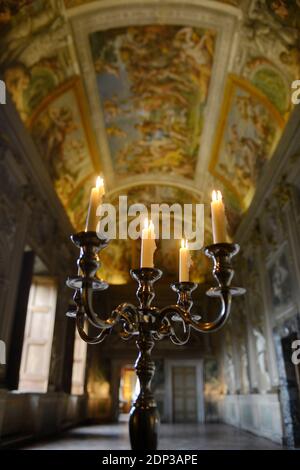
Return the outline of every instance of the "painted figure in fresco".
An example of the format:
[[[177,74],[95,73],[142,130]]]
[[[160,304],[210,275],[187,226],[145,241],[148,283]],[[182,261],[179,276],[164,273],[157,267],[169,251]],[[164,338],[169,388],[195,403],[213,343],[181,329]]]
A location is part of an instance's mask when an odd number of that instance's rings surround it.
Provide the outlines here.
[[[225,382],[227,386],[227,393],[232,394],[236,393],[235,374],[232,347],[232,339],[231,335],[230,330],[226,329],[225,333],[224,366],[224,372],[225,372],[224,376]]]
[[[264,38],[265,42],[268,44],[275,39],[277,44],[280,40],[279,44],[288,47],[295,45],[295,44],[299,38],[299,31],[294,27],[290,25],[282,28],[276,19],[270,14],[266,8],[265,2],[261,0],[257,0],[254,5],[250,12],[250,18],[255,21],[256,24],[254,29],[255,33],[255,38]],[[273,8],[276,4],[276,2],[272,2]],[[259,45],[262,43],[258,42],[257,44]],[[275,11],[274,7],[272,11]],[[283,11],[282,7],[280,11]],[[277,4],[278,7],[278,1]]]
[[[229,120],[226,139],[224,145],[224,153],[219,164],[220,169],[230,178],[241,197],[246,197],[249,191],[252,191],[255,186],[264,164],[270,156],[275,135],[275,125],[264,107],[248,93],[244,92],[235,95],[232,107],[234,111],[232,116]]]
[[[72,73],[70,63],[70,55],[68,51],[68,32],[66,23],[61,14],[62,5],[60,0],[53,0],[49,1],[38,0],[32,8],[30,2],[23,8],[21,13],[8,23],[1,36],[0,49],[0,65],[5,78],[8,82],[8,89],[24,122],[45,96]]]
[[[195,80],[198,81],[201,93],[203,103],[207,97],[209,80],[211,75],[211,69],[213,60],[214,46],[214,39],[210,32],[205,32],[201,38],[196,34],[192,27],[184,27],[176,34],[174,44],[178,43],[182,60],[185,61],[189,60],[200,69],[201,73],[195,75]]]
[[[30,81],[30,75],[26,67],[21,63],[16,63],[5,70],[4,75],[4,80],[14,102],[19,112],[22,119],[26,121],[27,113],[27,109],[25,104],[23,95],[29,85]]]
[[[289,12],[285,1],[283,0],[276,0],[272,2],[271,7],[276,15],[283,19],[287,18],[289,16]]]
[[[288,271],[281,266],[280,265],[278,261],[277,261],[274,267],[274,270],[272,276],[272,282],[274,297],[275,303],[280,305],[285,296],[284,295],[284,291],[283,287],[284,283],[288,276]]]
[[[61,167],[65,166],[63,155],[64,157],[64,143],[67,135],[73,131],[76,127],[73,119],[72,112],[70,109],[63,107],[51,107],[48,112],[49,124],[45,130],[43,137],[45,144],[45,158],[50,170],[52,179],[55,180],[59,179],[61,172],[65,174],[65,169]]]
[[[206,33],[201,37],[200,42],[197,35],[194,31],[192,27],[183,27],[175,36],[174,45],[179,38],[179,48],[182,43],[181,52],[188,56],[190,56],[197,64],[201,65],[205,65],[212,62],[213,50],[213,42],[212,38],[210,34]]]
[[[291,291],[291,286],[289,272],[286,259],[283,255],[277,259],[272,267],[272,270],[270,274],[271,278],[271,285],[272,291],[273,305],[275,308],[287,306],[291,303],[292,296]]]
[[[273,16],[275,18],[282,24],[286,26],[296,27],[300,25],[300,0],[266,0],[267,7],[269,11]]]
[[[58,31],[61,26],[61,20],[58,16],[60,2],[48,2],[47,8],[44,8],[32,15],[24,15],[14,24],[10,26],[8,31],[1,40],[0,53],[0,57],[1,63],[13,62],[17,60],[21,61],[24,65],[30,67],[41,58],[41,54],[44,48],[44,41],[47,41],[47,47],[51,46],[51,40],[55,39],[52,32]],[[52,42],[52,48],[57,44]],[[54,51],[52,49],[51,56]]]
[[[33,128],[33,136],[47,164],[52,179],[59,195],[65,205],[69,204],[69,198],[78,183],[78,176],[81,172],[86,173],[86,166],[87,162],[86,155],[86,146],[81,134],[77,134],[78,126],[73,111],[68,104],[57,103],[57,105],[49,107],[46,112],[41,114]],[[88,197],[84,192],[82,195],[84,200]],[[81,192],[79,190],[79,197]]]
[[[249,19],[245,27],[246,36],[251,40],[251,47],[264,56],[274,57],[277,60],[281,61],[285,64],[289,63],[291,76],[297,76],[297,68],[299,71],[299,61],[295,63],[294,59],[289,60],[290,55],[299,57],[300,25],[300,10],[297,2],[288,2],[281,0],[256,0],[253,4],[249,12]]]
[[[9,23],[12,19],[12,17],[18,13],[23,8],[33,3],[33,0],[5,0],[0,3],[0,25],[5,25]]]
[[[285,65],[293,71],[293,75],[295,78],[300,76],[300,52],[299,48],[293,48],[288,51],[282,51],[280,55],[280,59],[283,65]]]
[[[234,394],[235,392],[235,380],[234,367],[232,355],[227,351],[226,353],[225,360],[225,373],[228,390],[229,394]]]
[[[270,380],[267,364],[267,347],[265,338],[261,331],[257,328],[253,328],[253,333],[255,337],[256,343],[256,349],[258,368],[259,377],[260,391],[265,392],[269,390],[271,385]]]
[[[248,359],[246,345],[245,340],[246,340],[245,336],[243,337],[244,341],[240,343],[241,359],[241,379],[242,389],[243,393],[248,393],[249,389],[248,367]]]

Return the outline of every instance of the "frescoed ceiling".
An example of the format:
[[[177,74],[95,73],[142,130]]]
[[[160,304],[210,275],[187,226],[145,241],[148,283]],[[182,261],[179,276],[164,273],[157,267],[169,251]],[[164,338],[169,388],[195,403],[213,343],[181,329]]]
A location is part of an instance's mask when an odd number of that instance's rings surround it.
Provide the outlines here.
[[[193,1],[189,5],[178,0],[161,1],[85,0],[9,0],[0,4],[0,71],[21,118],[31,134],[44,161],[59,197],[75,229],[83,229],[90,189],[99,173],[104,175],[108,200],[114,200],[120,193],[153,202],[163,202],[167,193],[173,201],[182,203],[190,199],[207,204],[206,240],[210,241],[209,203],[211,190],[218,187],[224,194],[231,236],[233,235],[253,198],[260,176],[269,163],[291,112],[290,89],[292,80],[300,78],[300,1],[266,0]],[[128,245],[119,243],[107,250],[107,261],[113,282],[124,282],[134,255]],[[174,250],[165,256],[159,255],[167,273],[174,271]],[[103,275],[110,275],[103,266]]]
[[[138,174],[150,174],[165,173],[169,175],[180,175],[187,178],[193,178],[197,161],[213,63],[215,43],[215,31],[197,28],[167,25],[147,25],[106,31],[98,31],[89,36],[98,89],[104,115],[106,132],[114,170],[120,176]]]

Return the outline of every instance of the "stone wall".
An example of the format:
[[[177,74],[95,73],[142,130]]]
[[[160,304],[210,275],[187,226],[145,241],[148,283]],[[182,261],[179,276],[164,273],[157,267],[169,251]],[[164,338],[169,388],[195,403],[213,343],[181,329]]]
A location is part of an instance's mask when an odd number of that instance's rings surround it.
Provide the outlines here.
[[[299,445],[299,405],[292,396],[297,394],[297,387],[291,392],[287,374],[293,372],[291,340],[294,336],[299,338],[300,276],[300,177],[300,108],[296,108],[293,113],[277,149],[265,172],[261,176],[254,200],[237,233],[237,240],[241,246],[241,252],[238,257],[236,281],[247,289],[247,294],[233,303],[233,309],[230,322],[220,334],[223,338],[223,346],[221,354],[223,394],[219,406],[221,419],[226,422],[279,442],[282,438],[284,443],[290,446]],[[289,341],[288,350],[283,350],[283,339]]]
[[[67,326],[70,320],[65,317],[71,293],[65,286],[66,277],[75,271],[75,254],[71,245],[68,241],[72,228],[56,195],[46,169],[16,111],[8,98],[8,103],[0,108],[0,245],[0,338],[6,345],[6,364],[0,365],[0,436],[1,444],[10,443],[25,437],[38,437],[54,433],[85,418],[85,396],[79,397],[71,396],[66,385],[66,374],[71,374],[72,368],[68,362],[65,347],[70,330]],[[18,321],[16,307],[19,285],[23,286],[20,274],[24,249],[28,244],[44,263],[50,275],[56,279],[58,288],[58,296],[51,359],[48,392],[44,394],[21,393],[9,389],[7,377],[8,362],[13,360],[11,347],[14,342],[14,328]]]
[[[225,422],[229,424],[243,429],[263,437],[268,438],[278,443],[282,443],[282,426],[280,404],[277,394],[244,394],[242,395],[226,395],[223,400],[219,402],[219,412]]]

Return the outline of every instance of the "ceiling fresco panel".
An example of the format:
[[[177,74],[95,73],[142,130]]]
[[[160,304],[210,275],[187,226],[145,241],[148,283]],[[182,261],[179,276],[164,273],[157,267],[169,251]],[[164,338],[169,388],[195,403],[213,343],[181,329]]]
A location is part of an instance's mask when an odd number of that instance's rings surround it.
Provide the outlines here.
[[[241,211],[247,209],[252,200],[258,179],[265,164],[271,157],[281,134],[285,121],[277,110],[266,97],[250,84],[244,80],[234,76],[230,76],[226,90],[212,155],[209,171],[234,195],[237,204]]]
[[[259,90],[263,93],[276,108],[282,116],[287,117],[291,111],[292,105],[290,98],[290,85],[291,79],[282,73],[274,64],[262,57],[256,57],[250,59],[246,64],[243,73],[248,80]]]
[[[100,169],[96,161],[92,161],[91,157],[96,155],[93,136],[90,130],[87,111],[85,106],[84,95],[80,79],[76,77],[65,83],[51,95],[42,102],[28,123],[34,140],[46,164],[57,193],[73,224],[78,229],[83,229],[84,225],[90,189],[94,184],[96,177],[96,171]]]
[[[90,35],[90,44],[97,80],[98,90],[104,116],[107,137],[115,171],[118,176],[126,176],[136,174],[162,173],[189,178],[193,178],[200,145],[214,56],[216,33],[211,30],[184,26],[162,25],[147,25],[122,28],[96,32]]]
[[[300,28],[300,7],[299,0],[266,0],[266,6],[269,12],[275,20],[279,22],[284,27],[295,28],[299,30]]]
[[[23,121],[28,120],[41,101],[62,83],[74,74],[76,66],[70,47],[70,41],[69,32],[66,20],[63,15],[63,3],[59,0],[42,0],[28,1],[18,2],[5,2],[0,20],[0,71],[3,75],[8,90]]]

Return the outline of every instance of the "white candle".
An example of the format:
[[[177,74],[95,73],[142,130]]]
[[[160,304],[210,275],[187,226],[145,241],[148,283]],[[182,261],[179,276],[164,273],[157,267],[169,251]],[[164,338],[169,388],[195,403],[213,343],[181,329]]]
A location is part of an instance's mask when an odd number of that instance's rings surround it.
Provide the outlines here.
[[[180,249],[179,254],[179,282],[187,282],[190,280],[189,279],[190,257],[187,240],[182,240]]]
[[[96,187],[92,188],[91,192],[90,197],[88,212],[86,224],[86,231],[96,231],[97,223],[97,219],[96,212],[99,205],[101,204],[103,195],[104,195],[104,183],[103,178],[102,178],[98,176],[96,182]]]
[[[144,226],[142,232],[141,255],[141,268],[148,267],[153,267],[154,265],[153,258],[156,247],[155,240],[154,226],[151,220],[148,224],[148,219],[145,219]]]
[[[220,191],[216,191],[214,190],[212,194],[211,211],[212,220],[213,240],[214,243],[223,243],[227,241],[226,228],[226,223],[225,210],[224,205],[222,199],[222,195]]]

